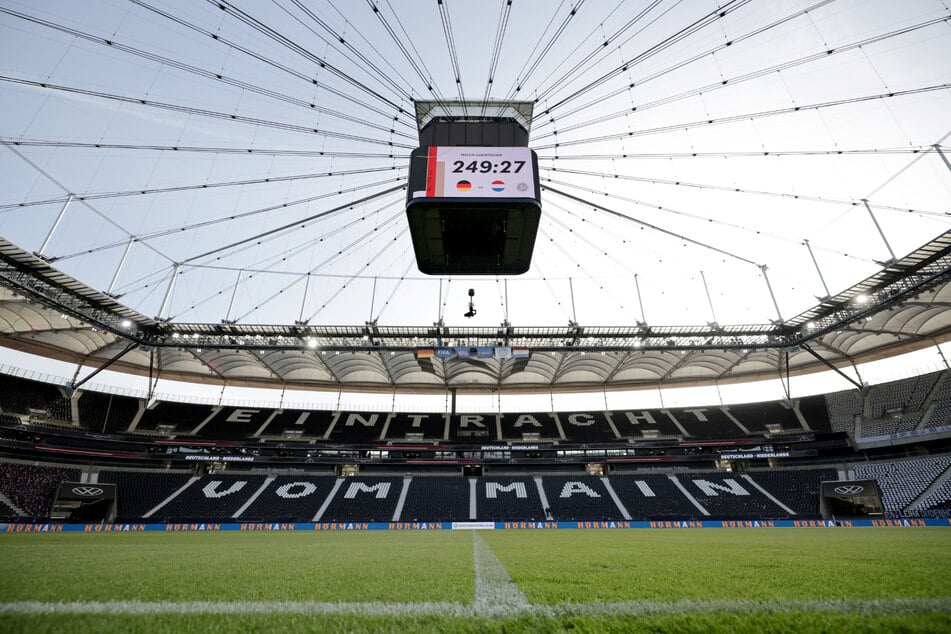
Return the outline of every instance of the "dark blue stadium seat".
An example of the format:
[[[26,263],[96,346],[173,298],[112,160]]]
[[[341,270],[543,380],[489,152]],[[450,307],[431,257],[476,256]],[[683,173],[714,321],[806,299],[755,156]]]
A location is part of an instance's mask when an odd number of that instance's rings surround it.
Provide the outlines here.
[[[395,413],[390,416],[385,435],[383,440],[403,441],[407,440],[436,441],[443,439],[447,433],[446,416],[438,413],[418,414]]]
[[[671,415],[687,432],[690,437],[707,439],[714,438],[730,438],[747,435],[729,416],[722,407],[712,406],[708,407],[669,409]]]
[[[311,521],[330,493],[336,480],[334,476],[328,474],[324,476],[300,475],[283,475],[275,478],[269,485],[241,514],[237,519],[241,521],[282,521],[305,522]]]
[[[124,433],[133,421],[139,409],[139,400],[132,397],[102,393],[93,391],[79,391],[78,396],[78,409],[80,426],[92,433],[119,434]]]
[[[558,413],[557,417],[566,440],[579,443],[595,443],[616,442],[619,437],[605,412],[596,411],[594,412]]]
[[[133,520],[138,519],[166,499],[187,482],[192,477],[189,473],[162,471],[124,471],[104,470],[99,473],[99,482],[115,484],[117,499],[117,518]]]
[[[389,414],[383,412],[340,412],[335,421],[330,431],[329,439],[338,442],[364,443],[380,441]]]
[[[515,440],[519,441],[524,439],[557,440],[561,438],[558,422],[552,413],[529,413],[519,414],[505,413],[500,415],[500,423],[502,438],[506,440]]]
[[[677,478],[689,495],[708,511],[711,517],[761,518],[772,519],[792,517],[795,513],[792,509],[786,510],[778,500],[771,499],[771,495],[760,490],[748,476],[737,474],[699,473],[677,474]]]
[[[530,477],[521,477],[485,476],[477,479],[476,484],[477,519],[481,521],[511,521],[546,520],[546,515],[538,491],[536,482]]]
[[[683,493],[668,476],[657,474],[627,474],[610,476],[609,480],[618,497],[634,520],[702,518],[703,514]]]
[[[544,490],[552,518],[559,521],[588,520],[620,520],[625,519],[600,478],[588,475],[574,475],[572,476],[544,476],[543,481]]]
[[[195,404],[167,401],[158,401],[151,407],[146,409],[135,428],[136,432],[151,432],[155,433],[158,427],[164,425],[173,426],[175,435],[188,435],[204,421],[213,415],[215,410],[212,405]]]
[[[188,433],[196,437],[211,440],[237,440],[252,437],[273,415],[275,410],[270,408],[246,407],[215,407],[208,418],[193,427]]]
[[[302,439],[321,439],[326,435],[336,416],[334,412],[326,411],[282,410],[276,412],[259,434],[260,438],[282,439],[287,437],[291,434]]]
[[[58,386],[8,375],[0,373],[0,412],[11,414],[19,414],[52,421],[67,422],[72,422],[70,401]]]
[[[265,477],[260,475],[234,474],[215,474],[201,477],[172,499],[166,501],[149,516],[153,521],[160,521],[164,518],[170,521],[181,520],[204,520],[227,521],[234,517],[241,507],[250,500],[264,482]]]
[[[786,505],[796,511],[798,515],[808,517],[818,517],[820,513],[819,506],[819,491],[821,482],[839,480],[836,469],[797,469],[753,471],[749,475],[763,488]]]
[[[685,436],[685,430],[681,430],[665,412],[660,410],[621,410],[611,412],[611,418],[619,434],[623,438],[642,439],[646,437],[654,437],[658,436],[673,438]]]
[[[740,425],[750,433],[754,434],[767,432],[767,426],[779,426],[782,431],[803,431],[802,426],[792,407],[780,401],[772,401],[759,403],[732,405],[722,408],[738,421]]]
[[[457,476],[416,476],[412,480],[398,520],[406,522],[423,521],[467,521],[475,518],[470,516],[470,479]]]
[[[450,427],[449,438],[454,441],[465,443],[470,442],[477,443],[500,440],[498,432],[497,414],[457,414],[450,416]]]
[[[346,521],[387,522],[392,520],[403,489],[404,482],[403,478],[393,477],[348,477],[341,480],[331,500],[317,521],[330,522]]]
[[[63,482],[77,482],[80,477],[79,469],[49,466],[40,466],[17,463],[0,462],[0,492],[18,509],[24,513],[26,517],[48,517],[59,484]],[[4,513],[11,517],[20,517],[19,513],[5,504],[0,504]]]

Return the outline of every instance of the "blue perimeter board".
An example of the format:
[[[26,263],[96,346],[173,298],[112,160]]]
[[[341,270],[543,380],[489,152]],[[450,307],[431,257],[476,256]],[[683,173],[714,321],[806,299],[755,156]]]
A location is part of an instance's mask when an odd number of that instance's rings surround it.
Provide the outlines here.
[[[271,523],[267,522],[229,523],[124,523],[118,524],[0,523],[0,533],[62,533],[157,532],[208,532],[231,531],[259,532],[272,531],[354,531],[377,530],[405,531],[442,530],[499,530],[644,529],[754,528],[851,528],[874,527],[910,528],[927,527],[951,527],[951,518],[939,519],[908,519],[846,520],[692,520],[670,521],[578,521],[566,522],[522,521],[500,522],[343,522]]]

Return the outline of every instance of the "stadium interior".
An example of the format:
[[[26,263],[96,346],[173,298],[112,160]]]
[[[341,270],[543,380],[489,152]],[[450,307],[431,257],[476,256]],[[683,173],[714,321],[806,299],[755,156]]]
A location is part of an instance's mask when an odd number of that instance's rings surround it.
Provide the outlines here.
[[[171,2],[166,9],[136,0],[125,6],[0,7],[0,23],[17,60],[0,77],[11,115],[0,135],[0,349],[76,368],[70,380],[0,366],[0,522],[579,522],[951,517],[951,368],[941,348],[951,341],[951,244],[947,131],[946,5],[896,11],[891,3],[773,7],[740,1],[699,9],[700,3],[618,3],[614,9],[509,1],[490,11],[440,1],[424,11],[350,3],[271,5]],[[609,394],[725,387],[779,383],[785,396],[642,408],[609,407]],[[881,384],[862,380],[861,366],[924,351],[941,360],[941,369]],[[217,401],[156,392],[159,380],[222,388]],[[225,388],[281,391],[279,404],[248,404],[224,397]],[[340,403],[343,392],[392,397],[393,407],[359,408]],[[336,407],[286,404],[294,391],[337,395]],[[108,389],[94,381],[103,371],[139,381],[139,392]],[[835,381],[825,394],[796,390],[795,382],[822,373]],[[442,409],[395,404],[417,394],[444,400]],[[456,406],[466,394],[496,399],[488,409]],[[603,394],[604,407],[563,404]],[[505,36],[510,13],[525,37]]]
[[[951,516],[951,371],[942,371],[858,390],[754,404],[645,410],[471,414],[305,410],[158,401],[68,387],[10,375],[0,375],[0,503],[0,519],[5,522],[89,521],[148,522],[258,522],[593,521],[732,519],[821,519],[821,483],[875,482],[881,501],[837,517],[922,518]],[[83,510],[56,498],[64,481],[100,490],[114,484],[114,503]]]

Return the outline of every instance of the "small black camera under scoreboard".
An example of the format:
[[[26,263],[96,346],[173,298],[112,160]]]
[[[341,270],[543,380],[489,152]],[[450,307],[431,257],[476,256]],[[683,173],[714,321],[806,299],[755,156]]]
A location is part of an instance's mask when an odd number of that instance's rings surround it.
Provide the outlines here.
[[[476,275],[523,274],[529,269],[541,213],[540,192],[536,153],[526,147],[423,146],[411,153],[406,211],[418,266],[423,273],[435,275]]]

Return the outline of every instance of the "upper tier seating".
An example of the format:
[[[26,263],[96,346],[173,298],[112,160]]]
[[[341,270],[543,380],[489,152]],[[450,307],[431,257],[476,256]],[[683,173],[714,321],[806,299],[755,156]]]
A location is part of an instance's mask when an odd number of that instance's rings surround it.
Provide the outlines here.
[[[854,437],[856,417],[862,414],[864,399],[861,393],[857,390],[848,390],[828,394],[825,396],[832,432],[845,432]]]
[[[556,441],[588,444],[659,438],[729,438],[780,431],[794,432],[802,429],[801,422],[791,406],[778,401],[738,405],[639,410],[501,413],[461,413],[457,414],[276,409],[264,406],[213,405],[160,400],[138,413],[143,401],[132,397],[80,390],[72,403],[57,386],[0,374],[0,412],[27,418],[33,413],[33,424],[71,422],[72,405],[76,405],[80,425],[90,433],[122,434],[229,441],[264,439],[270,441],[300,440],[371,444],[389,442],[451,442],[474,444],[513,441]],[[795,402],[813,431],[829,431],[822,397],[804,397]]]
[[[891,419],[877,420],[867,420],[862,422],[862,438],[871,438],[905,432],[911,431],[917,428],[922,419],[923,413],[915,413]]]
[[[951,456],[940,456],[910,459],[892,462],[874,463],[862,463],[855,466],[854,471],[857,479],[873,479],[877,481],[881,490],[885,511],[891,513],[900,513],[918,496],[922,494],[935,479],[951,465]]]
[[[134,420],[139,408],[139,400],[134,398],[91,391],[79,391],[78,396],[78,408],[80,424],[83,428],[92,433],[121,434],[125,432]]]
[[[147,408],[136,426],[135,431],[140,433],[145,432],[160,434],[159,429],[164,426],[169,427],[174,430],[174,435],[189,435],[193,429],[203,422],[213,414],[214,408],[209,405],[194,404],[166,401],[158,401],[152,408]]]
[[[32,418],[43,420],[66,422],[72,422],[70,402],[60,388],[51,384],[0,374],[0,411],[6,413],[28,415]]]
[[[905,412],[920,412],[923,408],[926,399],[940,377],[940,373],[932,373],[878,385],[871,387],[868,394],[868,417],[872,419],[879,419],[884,417],[888,411],[899,410]]]
[[[760,403],[638,410],[480,414],[411,413],[276,409],[263,406],[215,405],[160,401],[138,413],[142,401],[131,397],[80,390],[72,403],[58,386],[0,374],[0,413],[16,415],[37,425],[69,423],[78,411],[78,424],[91,433],[153,435],[228,441],[265,439],[271,441],[295,440],[369,444],[389,442],[451,442],[473,444],[515,441],[556,441],[589,444],[661,438],[714,439],[810,430],[817,432],[843,431],[855,436],[857,418],[862,419],[862,437],[867,438],[942,426],[951,422],[951,370],[873,386],[865,397],[857,390],[800,398],[790,403],[774,401]]]
[[[769,427],[778,426],[784,431],[797,431],[802,430],[802,426],[794,411],[781,401],[767,402],[766,403],[731,405],[727,409],[731,415],[739,421],[741,425],[751,433],[766,432]]]
[[[928,418],[922,427],[931,428],[936,428],[951,425],[951,373],[946,372],[942,376],[942,380],[935,391],[933,399],[933,408]]]

